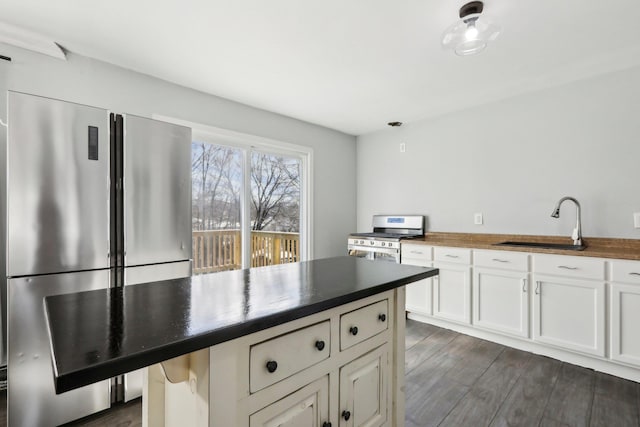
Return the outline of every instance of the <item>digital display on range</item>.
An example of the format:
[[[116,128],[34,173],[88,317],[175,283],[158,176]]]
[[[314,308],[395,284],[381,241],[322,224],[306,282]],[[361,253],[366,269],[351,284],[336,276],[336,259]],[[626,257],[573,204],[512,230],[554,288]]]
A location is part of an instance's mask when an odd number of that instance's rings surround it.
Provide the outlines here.
[[[405,222],[405,218],[399,217],[389,217],[391,218],[387,218],[387,223],[400,224],[404,223]]]

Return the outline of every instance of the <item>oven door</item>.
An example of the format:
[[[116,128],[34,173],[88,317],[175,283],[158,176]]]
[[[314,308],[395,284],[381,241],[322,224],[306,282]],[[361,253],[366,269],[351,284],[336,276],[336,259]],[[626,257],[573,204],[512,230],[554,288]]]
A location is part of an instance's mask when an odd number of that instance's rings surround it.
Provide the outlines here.
[[[370,248],[354,247],[349,246],[348,250],[348,254],[349,256],[353,256],[361,258],[369,259],[373,260],[374,256],[373,252],[371,252]]]
[[[383,261],[398,263],[400,262],[400,251],[396,249],[374,248],[364,246],[360,246],[348,245],[348,255],[372,260]]]
[[[400,263],[400,252],[397,250],[378,250],[373,253],[374,255],[374,260],[379,261],[384,261],[396,263]]]

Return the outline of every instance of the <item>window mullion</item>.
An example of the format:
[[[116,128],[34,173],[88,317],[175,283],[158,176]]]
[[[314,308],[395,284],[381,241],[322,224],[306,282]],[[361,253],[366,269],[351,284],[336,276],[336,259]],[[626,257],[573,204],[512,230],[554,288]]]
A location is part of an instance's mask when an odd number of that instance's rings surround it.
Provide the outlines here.
[[[252,149],[243,149],[243,170],[241,205],[241,220],[242,252],[242,268],[251,268],[251,192],[251,161]]]

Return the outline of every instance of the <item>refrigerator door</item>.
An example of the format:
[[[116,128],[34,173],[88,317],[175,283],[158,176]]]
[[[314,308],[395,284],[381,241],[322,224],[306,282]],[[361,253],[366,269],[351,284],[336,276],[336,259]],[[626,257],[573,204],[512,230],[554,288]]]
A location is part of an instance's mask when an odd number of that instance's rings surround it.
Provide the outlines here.
[[[8,119],[10,124],[8,132],[7,183],[7,276],[22,276],[105,268],[109,267],[109,155],[110,148],[108,115],[105,110],[21,93],[8,92]]]
[[[0,345],[0,366],[6,367],[6,315],[7,311],[6,296],[6,248],[6,214],[7,210],[6,199],[6,170],[0,170],[0,247],[4,252],[0,253],[0,287],[0,332],[1,336]],[[6,151],[7,147],[6,142],[7,128],[0,125],[0,168],[5,167],[6,163]],[[0,106],[0,118],[5,117],[1,104]]]
[[[191,259],[191,129],[159,121],[128,115],[124,118],[124,233],[125,267],[185,260]]]
[[[125,269],[125,286],[154,281],[167,280],[188,277],[191,275],[191,261],[180,262],[168,263],[150,266],[136,267],[129,267]],[[124,401],[127,402],[142,395],[143,381],[143,369],[124,374]]]
[[[109,286],[109,270],[96,271],[18,278],[8,280],[9,305],[8,369],[8,425],[13,427],[26,426],[53,426],[68,422],[108,408],[110,404],[110,379],[59,395],[55,394],[52,371],[52,363],[43,303],[44,296],[105,288]],[[69,345],[72,346],[75,334],[73,329],[68,331]]]

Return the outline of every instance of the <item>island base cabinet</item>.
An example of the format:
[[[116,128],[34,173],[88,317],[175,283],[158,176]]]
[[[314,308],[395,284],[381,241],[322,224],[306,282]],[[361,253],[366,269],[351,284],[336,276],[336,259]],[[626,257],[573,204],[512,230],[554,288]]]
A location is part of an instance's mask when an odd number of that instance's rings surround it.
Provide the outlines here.
[[[388,362],[388,346],[383,346],[341,368],[340,373],[340,427],[377,427],[386,425],[387,419],[387,409],[390,404],[388,400],[387,385],[389,369]]]
[[[250,416],[249,427],[321,427],[326,426],[329,421],[329,377],[325,376],[288,396],[283,399],[272,404]]]
[[[203,349],[162,363],[153,365],[143,369],[142,425],[146,427],[165,426],[209,427],[209,405],[208,398],[211,392],[209,380],[210,354],[209,349]]]
[[[637,366],[640,366],[640,335],[637,328],[640,324],[640,286],[636,285],[631,285],[619,284],[613,283],[611,287],[612,344],[612,350],[611,355],[612,359]]]
[[[538,341],[580,352],[605,357],[605,297],[605,283],[558,277],[536,276],[534,286],[534,339]]]
[[[400,427],[404,425],[404,358],[405,302],[404,286],[279,325],[145,368],[145,386],[143,397],[143,426],[190,427],[381,427]],[[288,352],[304,359],[294,364],[289,363]],[[306,348],[311,347],[318,356],[307,357]],[[273,382],[262,381],[265,375],[273,375]],[[345,328],[352,331],[352,337],[344,335]],[[257,380],[259,385],[252,391],[251,383]]]

